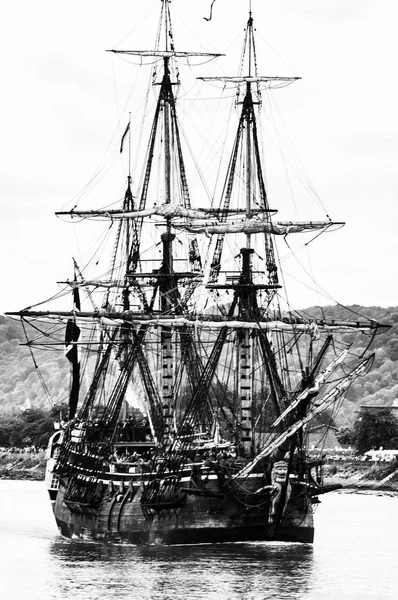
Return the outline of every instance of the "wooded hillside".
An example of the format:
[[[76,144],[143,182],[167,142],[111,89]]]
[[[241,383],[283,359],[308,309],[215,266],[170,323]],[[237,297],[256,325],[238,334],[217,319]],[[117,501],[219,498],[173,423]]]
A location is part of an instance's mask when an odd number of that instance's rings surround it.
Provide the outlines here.
[[[23,329],[19,322],[0,316],[0,411],[20,411],[21,407],[48,408],[52,405],[64,402],[68,396],[69,374],[69,364],[64,355],[62,346],[57,352],[35,349],[36,365],[33,361],[29,347],[19,345],[26,341]],[[321,318],[340,320],[361,320],[366,317],[392,325],[390,330],[375,337],[372,346],[376,355],[374,366],[370,372],[351,386],[341,412],[336,420],[339,425],[351,424],[355,417],[355,412],[360,404],[390,405],[398,396],[398,307],[383,308],[379,307],[364,307],[355,305],[350,307],[334,306],[310,308],[302,312]],[[361,347],[364,351],[370,342],[369,335],[361,335],[356,343],[356,348]],[[347,342],[354,338],[354,334],[345,334],[343,339]],[[43,387],[40,377],[46,382],[49,396]]]
[[[354,419],[354,414],[360,404],[385,405],[391,405],[398,396],[398,307],[383,308],[379,307],[364,307],[357,305],[343,307],[338,305],[321,308],[312,308],[304,311],[320,318],[340,320],[361,320],[365,317],[372,319],[380,323],[390,324],[392,328],[374,337],[370,348],[375,352],[375,359],[373,367],[369,373],[357,380],[349,389],[340,419],[350,422]],[[345,342],[355,341],[355,348],[365,351],[371,339],[368,334],[357,335],[348,333],[343,336]]]
[[[34,350],[35,363],[33,359],[29,347],[23,345],[26,341],[25,334],[20,322],[0,315],[0,410],[15,411],[19,412],[22,407],[42,408],[49,409],[54,404],[62,403],[68,396],[69,374],[69,364],[64,355],[62,347],[57,353],[50,350]],[[48,395],[41,381],[41,377],[48,389]],[[51,403],[49,396],[53,399]]]

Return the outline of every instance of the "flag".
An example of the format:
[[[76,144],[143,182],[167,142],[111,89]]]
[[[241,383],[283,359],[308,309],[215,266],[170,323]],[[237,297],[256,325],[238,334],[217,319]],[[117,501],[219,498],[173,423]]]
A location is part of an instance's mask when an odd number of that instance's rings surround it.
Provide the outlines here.
[[[121,154],[123,151],[123,146],[125,138],[126,137],[128,132],[129,132],[130,126],[130,122],[129,122],[121,139],[120,152]]]
[[[78,349],[76,343],[80,336],[80,329],[77,325],[74,319],[69,319],[67,322],[65,337],[65,355],[71,365],[72,380],[69,398],[69,420],[74,418],[76,411],[78,402],[80,382],[80,365],[78,353]]]
[[[78,341],[80,334],[80,329],[77,324],[75,318],[71,319],[68,319],[66,327],[65,336],[65,354],[69,361],[73,362],[78,360],[77,353],[77,346],[73,343]],[[81,307],[80,300],[79,289],[76,285],[73,290],[73,311],[80,311]],[[76,280],[76,270],[75,272],[75,282]]]
[[[75,415],[78,403],[80,382],[80,366],[78,349],[77,344],[81,331],[76,322],[76,317],[68,319],[66,326],[65,337],[65,347],[64,352],[71,365],[71,370],[72,378],[69,399],[69,420],[73,419]],[[77,283],[77,268],[75,264],[74,280],[76,284],[73,290],[73,311],[80,311],[81,309],[79,290]]]
[[[65,355],[71,363],[72,362],[77,359],[77,347],[75,342],[77,342],[80,336],[80,329],[77,325],[75,319],[68,319],[65,334]]]
[[[77,287],[76,286],[73,290],[73,298],[74,310],[80,311],[81,307],[80,301],[79,288]]]
[[[213,0],[211,4],[210,10],[210,14],[209,18],[205,17],[203,17],[204,20],[209,21],[213,18],[212,17],[213,6],[215,2],[215,0]]]

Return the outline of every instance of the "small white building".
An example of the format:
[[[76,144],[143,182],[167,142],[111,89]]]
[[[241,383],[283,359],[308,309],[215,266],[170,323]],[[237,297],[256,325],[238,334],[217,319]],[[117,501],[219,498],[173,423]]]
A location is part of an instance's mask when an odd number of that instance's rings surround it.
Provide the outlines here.
[[[364,457],[368,457],[370,461],[371,460],[376,462],[380,461],[381,462],[390,462],[394,460],[398,459],[398,450],[384,450],[382,447],[378,450],[371,450],[366,452]]]

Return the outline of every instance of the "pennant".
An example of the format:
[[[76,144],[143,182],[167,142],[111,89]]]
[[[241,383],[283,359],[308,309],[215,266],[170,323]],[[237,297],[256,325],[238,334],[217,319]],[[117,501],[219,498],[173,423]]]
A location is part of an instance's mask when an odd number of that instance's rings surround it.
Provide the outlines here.
[[[123,151],[123,149],[124,141],[129,131],[130,127],[130,122],[129,122],[121,139],[120,152],[121,154]]]
[[[215,0],[213,0],[211,4],[210,10],[210,14],[209,18],[205,17],[203,17],[204,20],[209,21],[213,18],[212,17],[213,6],[215,2]]]

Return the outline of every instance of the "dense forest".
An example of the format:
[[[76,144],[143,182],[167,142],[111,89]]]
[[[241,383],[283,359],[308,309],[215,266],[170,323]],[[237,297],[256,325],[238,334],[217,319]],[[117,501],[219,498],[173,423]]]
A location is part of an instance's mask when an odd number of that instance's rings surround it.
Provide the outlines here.
[[[57,352],[50,349],[35,350],[33,356],[26,342],[25,332],[19,322],[0,315],[0,413],[18,413],[25,408],[40,409],[47,409],[64,403],[68,396],[69,374],[69,364],[64,355],[63,348],[59,347]],[[321,308],[314,307],[302,312],[321,318],[338,320],[342,319],[360,320],[366,317],[392,326],[389,330],[375,337],[371,346],[375,352],[375,362],[372,370],[364,377],[354,383],[351,387],[339,415],[335,417],[336,424],[340,427],[353,424],[360,404],[391,405],[398,397],[398,306],[389,308],[352,306],[346,307],[336,305]],[[370,341],[369,335],[363,334],[356,346],[366,349]],[[352,334],[344,334],[344,340],[350,342]]]

